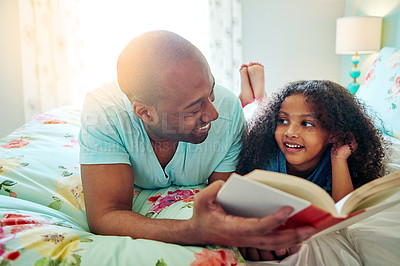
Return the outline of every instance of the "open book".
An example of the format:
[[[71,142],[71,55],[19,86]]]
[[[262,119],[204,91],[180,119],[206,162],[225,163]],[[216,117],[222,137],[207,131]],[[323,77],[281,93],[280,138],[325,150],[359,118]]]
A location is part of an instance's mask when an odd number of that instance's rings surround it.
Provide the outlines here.
[[[233,173],[218,193],[217,200],[228,214],[246,217],[264,217],[276,211],[283,206],[290,206],[294,208],[294,212],[284,225],[280,226],[276,230],[298,227],[304,225],[311,225],[323,234],[341,229],[390,207],[400,203],[400,197],[394,197],[388,200],[393,195],[400,191],[400,172],[396,172],[374,180],[360,187],[336,203],[328,193],[316,184],[302,178],[290,175],[262,170],[255,170],[243,176]]]

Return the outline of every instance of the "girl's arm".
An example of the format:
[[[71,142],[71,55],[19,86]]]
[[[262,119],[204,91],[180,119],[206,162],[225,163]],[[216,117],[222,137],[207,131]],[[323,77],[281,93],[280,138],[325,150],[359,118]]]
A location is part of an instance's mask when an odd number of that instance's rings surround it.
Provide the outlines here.
[[[347,160],[349,156],[350,156],[352,152],[349,145],[346,144],[336,148],[332,148],[331,154],[332,174],[332,198],[337,202],[349,193],[353,191],[354,189],[348,166]],[[353,141],[351,145],[353,150],[358,146],[353,137]]]

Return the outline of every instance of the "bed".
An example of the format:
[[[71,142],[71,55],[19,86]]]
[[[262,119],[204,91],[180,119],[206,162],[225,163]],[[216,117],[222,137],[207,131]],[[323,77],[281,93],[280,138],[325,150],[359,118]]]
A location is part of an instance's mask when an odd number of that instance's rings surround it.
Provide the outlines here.
[[[400,261],[400,206],[395,206],[341,231],[310,239],[301,245],[300,251],[281,261],[257,262],[246,262],[235,248],[215,246],[183,246],[142,239],[135,240],[128,237],[95,235],[90,233],[86,219],[84,202],[78,161],[79,147],[77,140],[80,124],[80,110],[71,106],[66,106],[43,113],[0,140],[0,265],[242,265],[246,264],[261,265],[393,265]],[[400,49],[385,47],[380,52],[378,58],[371,67],[357,95],[362,100],[374,107],[383,118],[385,138],[392,143],[386,159],[387,171],[392,172],[400,169],[400,123],[393,118],[400,117]],[[193,205],[194,195],[204,187],[200,185],[191,187],[172,187],[156,190],[143,190],[135,187],[133,202],[133,210],[153,218],[165,218],[186,219],[190,217]],[[113,185],[110,181],[109,190],[113,189]],[[394,197],[400,197],[399,193]]]

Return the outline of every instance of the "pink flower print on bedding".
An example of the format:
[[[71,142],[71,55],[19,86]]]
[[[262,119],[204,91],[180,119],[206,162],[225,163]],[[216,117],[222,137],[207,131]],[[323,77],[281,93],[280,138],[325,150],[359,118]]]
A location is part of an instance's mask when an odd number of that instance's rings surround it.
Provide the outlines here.
[[[150,213],[154,213],[158,214],[159,213],[164,209],[176,202],[180,201],[189,202],[193,199],[195,194],[199,192],[199,190],[177,190],[175,191],[168,191],[167,195],[157,194],[155,196],[148,198],[148,202],[153,204],[150,209]]]

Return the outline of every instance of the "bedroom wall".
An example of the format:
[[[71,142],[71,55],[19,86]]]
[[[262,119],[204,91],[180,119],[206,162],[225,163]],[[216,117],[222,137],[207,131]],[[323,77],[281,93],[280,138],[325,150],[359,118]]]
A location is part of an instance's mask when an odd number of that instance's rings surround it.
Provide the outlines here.
[[[341,76],[341,56],[335,54],[336,18],[344,16],[345,0],[279,0],[247,0],[242,2],[243,24],[243,57],[245,62],[252,61],[258,61],[264,64],[266,75],[266,87],[268,94],[286,82],[299,79],[329,79],[340,83]]]
[[[349,16],[353,15],[358,16],[378,16],[383,17],[382,26],[382,32],[381,47],[388,46],[400,48],[400,0],[346,0],[345,7],[345,16]],[[361,74],[357,81],[361,83],[367,72],[370,66],[376,58],[378,53],[366,55],[360,55],[360,62],[359,67],[361,71]],[[342,56],[342,65],[341,82],[347,86],[351,81],[349,74],[349,72],[352,66],[351,61],[351,55]]]
[[[347,69],[349,65],[344,56],[335,55],[335,39],[336,19],[351,11],[352,5],[356,0],[283,0],[279,1],[271,0],[248,0],[242,1],[243,25],[243,62],[258,61],[264,64],[266,68],[266,86],[268,93],[288,81],[298,79],[330,79],[346,85],[347,81],[343,82],[342,76],[347,76]],[[19,22],[18,1],[12,0],[0,0],[0,7],[0,54],[2,59],[0,63],[0,138],[4,136],[24,123],[24,110],[22,98],[22,88],[21,57],[19,43]],[[397,15],[392,18],[384,20],[384,26],[389,27],[393,24],[399,25],[399,15]],[[395,34],[396,37],[386,37],[385,41],[399,43],[400,36]],[[397,2],[397,14],[400,0],[381,0],[378,2]],[[364,12],[364,3],[357,12]],[[364,0],[363,3],[374,2],[374,0]]]
[[[0,76],[0,138],[5,136],[24,123],[24,112],[22,96],[22,72],[21,59],[19,29],[19,22],[18,1],[12,0],[0,0],[0,7]]]

